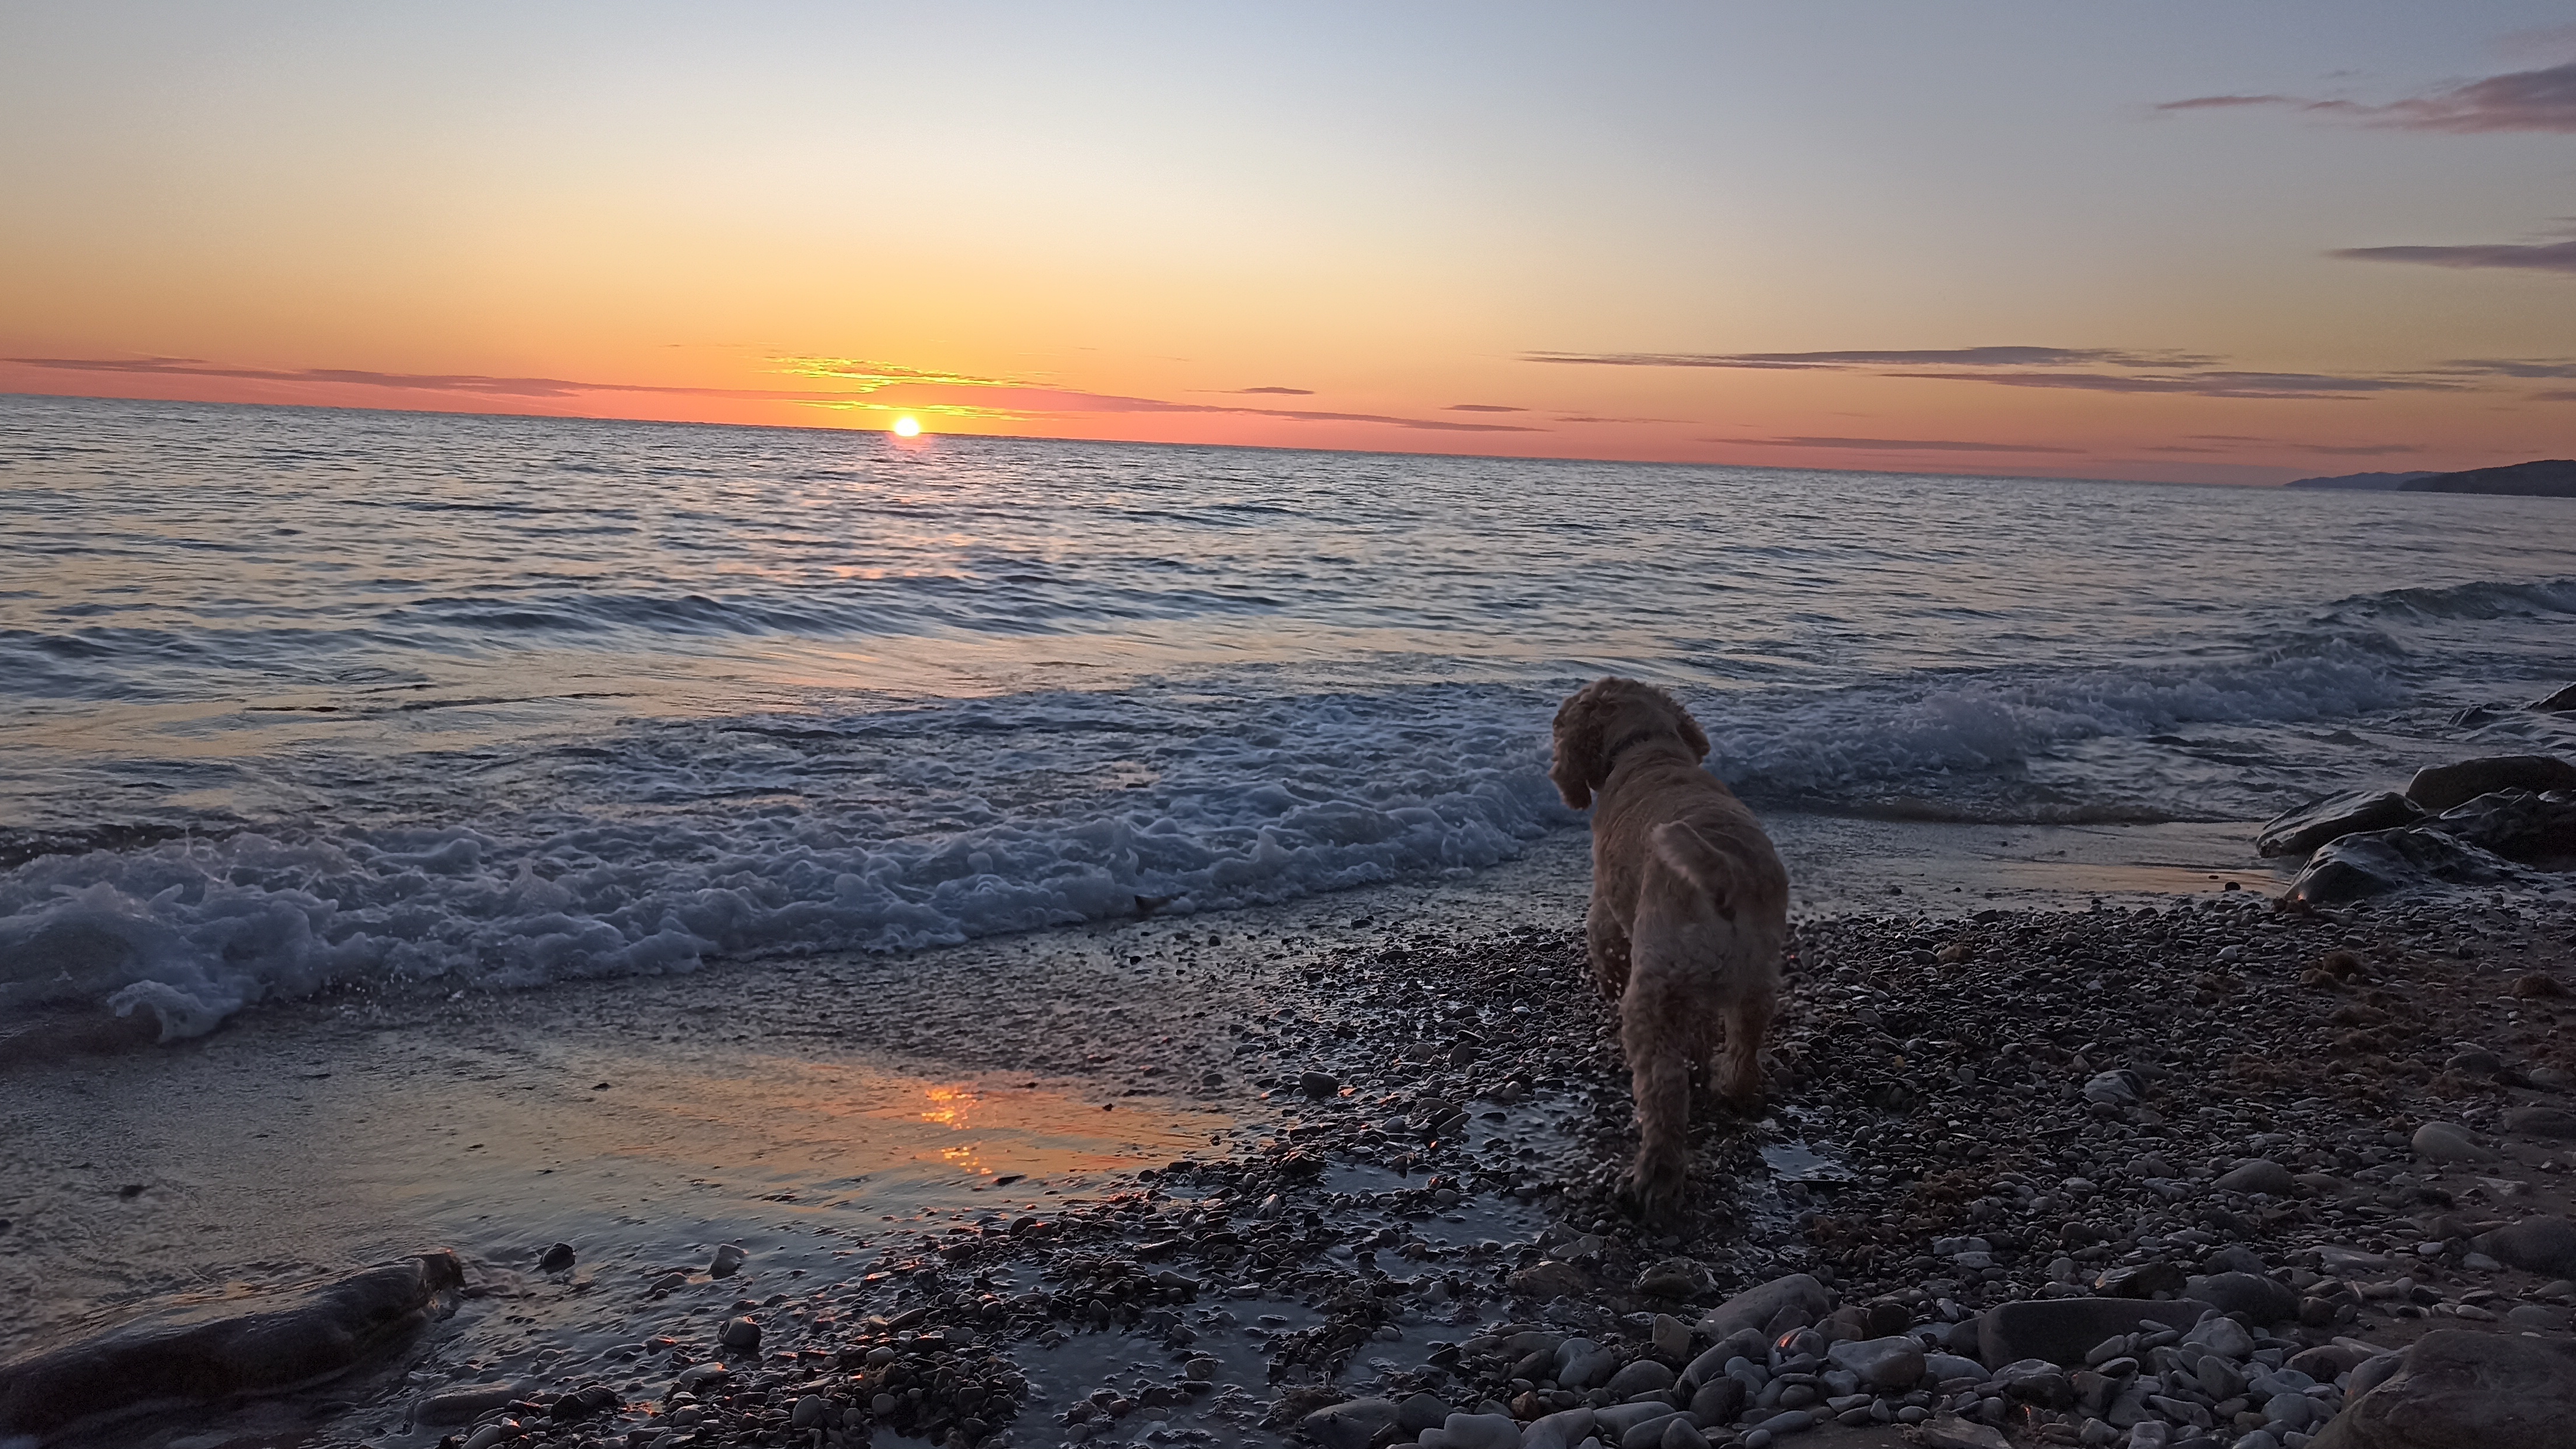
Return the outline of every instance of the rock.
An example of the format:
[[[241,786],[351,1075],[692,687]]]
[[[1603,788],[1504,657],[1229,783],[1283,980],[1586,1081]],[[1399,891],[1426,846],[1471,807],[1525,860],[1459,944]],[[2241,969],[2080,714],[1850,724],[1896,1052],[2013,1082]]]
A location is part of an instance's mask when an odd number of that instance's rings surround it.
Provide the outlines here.
[[[1394,1401],[1383,1398],[1362,1398],[1331,1405],[1311,1412],[1300,1421],[1301,1430],[1325,1449],[1364,1449],[1384,1430],[1398,1422],[1401,1408]]]
[[[1587,1406],[1542,1416],[1533,1422],[1522,1432],[1518,1449],[1576,1449],[1593,1433],[1595,1412]]]
[[[76,1424],[124,1413],[137,1403],[156,1402],[173,1407],[278,1393],[343,1374],[452,1312],[464,1275],[454,1254],[437,1250],[378,1266],[310,1292],[285,1306],[258,1313],[217,1316],[209,1309],[166,1313],[0,1367],[0,1437],[49,1438]]]
[[[2442,1328],[2425,1335],[2406,1349],[2392,1374],[2346,1402],[2346,1407],[2314,1439],[2310,1449],[2418,1449],[2422,1446],[2474,1446],[2478,1449],[2562,1449],[2576,1420],[2576,1342]]]
[[[1927,1420],[1915,1431],[1918,1443],[1926,1449],[2011,1449],[2010,1443],[1999,1430],[1945,1413]]]
[[[2184,1296],[2215,1306],[2223,1314],[2243,1314],[2257,1324],[2271,1324],[2298,1317],[2299,1294],[2282,1283],[2267,1276],[2238,1272],[2230,1272],[2191,1278],[2184,1286]]]
[[[505,1383],[453,1389],[425,1396],[416,1403],[413,1413],[414,1422],[424,1426],[437,1427],[468,1423],[521,1397],[519,1386]]]
[[[1847,1340],[1830,1345],[1827,1356],[1828,1363],[1856,1374],[1865,1386],[1877,1393],[1904,1393],[1914,1388],[1926,1372],[1926,1356],[1919,1344],[1909,1336],[1897,1335],[1878,1338]]]
[[[2502,1119],[2503,1129],[2510,1134],[2564,1141],[2576,1140],[2576,1114],[2551,1106],[2525,1106],[2507,1110]]]
[[[2099,1297],[2015,1301],[1988,1310],[1977,1320],[1978,1359],[1991,1364],[2005,1364],[2034,1357],[2067,1367],[2083,1366],[2088,1351],[2112,1336],[2135,1332],[2142,1320],[2150,1320],[2181,1330],[2191,1327],[2211,1305],[2188,1299],[2158,1301]]]
[[[558,1242],[546,1250],[538,1260],[539,1271],[547,1273],[558,1273],[570,1271],[576,1264],[576,1251],[568,1244]]]
[[[1691,1328],[1673,1315],[1659,1313],[1654,1316],[1651,1327],[1651,1341],[1654,1351],[1668,1361],[1681,1361],[1687,1358],[1693,1338]]]
[[[1690,1398],[1688,1407],[1704,1424],[1728,1423],[1740,1414],[1749,1395],[1744,1381],[1731,1377],[1719,1376],[1700,1384]]]
[[[2258,853],[2265,857],[2304,856],[2341,836],[2410,825],[2422,819],[2427,812],[2406,796],[2395,792],[2356,791],[2335,795],[2277,816],[2263,827],[2256,840]]]
[[[2509,860],[2538,864],[2576,851],[2576,793],[2563,789],[2541,794],[2509,790],[2484,795],[2442,813],[2424,826]]]
[[[1507,1414],[1478,1414],[1456,1413],[1449,1416],[1441,1427],[1424,1433],[1417,1442],[1425,1449],[1519,1449],[1522,1438],[1521,1427]]]
[[[2054,1409],[2070,1408],[2076,1402],[2077,1393],[2071,1378],[2063,1368],[2044,1359],[2032,1358],[2005,1365],[1994,1371],[1994,1378],[2012,1398]]]
[[[2143,1094],[2143,1083],[2135,1073],[2126,1069],[2112,1069],[2095,1074],[2083,1085],[2082,1094],[2086,1101],[2098,1105],[2124,1107],[2136,1104]]]
[[[2479,1162],[2495,1160],[2495,1154],[2472,1140],[2466,1129],[2455,1124],[2428,1121],[2420,1126],[2410,1139],[2410,1147],[2419,1156],[2436,1163]]]
[[[2557,1216],[2536,1216],[2487,1232],[2473,1239],[2473,1246],[2511,1266],[2533,1272],[2562,1276],[2576,1273],[2576,1224]]]
[[[1669,1389],[1675,1384],[1674,1369],[1652,1359],[1639,1359],[1617,1370],[1603,1387],[1623,1401],[1638,1394]]]
[[[2319,849],[2282,897],[2296,906],[2333,904],[2443,883],[2476,885],[2526,880],[2530,873],[2497,855],[2443,831],[2422,826],[2347,835]]]
[[[2103,1273],[2096,1281],[2096,1292],[2107,1298],[2148,1299],[2159,1293],[2172,1294],[2182,1291],[2187,1277],[2178,1266],[2162,1260],[2153,1260],[2146,1263],[2117,1267]]]
[[[711,1278],[725,1278],[735,1275],[747,1260],[747,1252],[738,1244],[729,1243],[720,1246],[713,1254],[708,1271]]]
[[[2569,1326],[2569,1316],[2565,1311],[2550,1308],[2537,1304],[2526,1303],[2516,1305],[2504,1313],[2504,1321],[2517,1327],[2546,1332],[2564,1332]]]
[[[2185,1333],[2181,1342],[2233,1360],[2244,1360],[2251,1356],[2256,1346],[2250,1332],[2232,1318],[2216,1316],[2204,1320]],[[2295,1312],[2295,1297],[2291,1306]]]
[[[1775,1279],[1733,1296],[1701,1318],[1698,1330],[1702,1336],[1720,1342],[1742,1329],[1763,1330],[1785,1309],[1806,1312],[1809,1323],[1822,1318],[1831,1310],[1830,1299],[1821,1284],[1811,1275],[1800,1273]]]
[[[1333,1097],[1339,1092],[1341,1084],[1332,1074],[1316,1070],[1310,1070],[1301,1074],[1297,1082],[1298,1090],[1310,1098],[1321,1099]]]
[[[2516,789],[2535,793],[2576,789],[2576,766],[2554,757],[2537,755],[2487,756],[2418,770],[2404,794],[2428,812],[2440,813],[2494,791]]]
[[[792,1407],[790,1418],[791,1427],[799,1429],[812,1429],[825,1426],[832,1413],[830,1401],[818,1395],[808,1395],[797,1398]]]
[[[1712,1290],[1713,1280],[1707,1269],[1695,1260],[1685,1257],[1674,1257],[1657,1263],[1640,1273],[1634,1284],[1634,1291],[1652,1297],[1671,1299],[1690,1299]]]
[[[1399,1404],[1396,1423],[1404,1435],[1417,1436],[1425,1430],[1439,1427],[1453,1410],[1436,1395],[1421,1391],[1410,1396]]]
[[[748,1354],[756,1354],[759,1350],[762,1338],[762,1330],[759,1324],[749,1317],[737,1317],[725,1323],[719,1333],[719,1343],[725,1348]]]
[[[463,1439],[460,1449],[495,1449],[505,1438],[514,1437],[519,1427],[515,1421],[506,1419],[498,1423],[484,1425]]]
[[[1937,1382],[1958,1378],[1984,1379],[1989,1371],[1974,1359],[1945,1352],[1926,1353],[1926,1370]]]
[[[2529,710],[2541,712],[2562,712],[2576,710],[2576,684],[2570,684],[2549,695],[2526,706]]]
[[[1709,1449],[1710,1441],[1691,1421],[1688,1415],[1679,1415],[1669,1421],[1655,1449]]]
[[[2216,1179],[2212,1186],[2219,1191],[2244,1194],[2260,1193],[2278,1197],[2298,1196],[2298,1186],[2289,1168],[2269,1159],[2255,1158],[2242,1160],[2230,1170]]]
[[[2261,1256],[2242,1244],[2229,1244],[2214,1250],[2203,1262],[2202,1271],[2206,1276],[2227,1272],[2262,1274],[2266,1271],[2266,1266]]]
[[[1583,1297],[1591,1292],[1591,1281],[1588,1275],[1571,1264],[1555,1260],[1545,1260],[1513,1273],[1509,1281],[1513,1294],[1545,1301],[1560,1297]]]

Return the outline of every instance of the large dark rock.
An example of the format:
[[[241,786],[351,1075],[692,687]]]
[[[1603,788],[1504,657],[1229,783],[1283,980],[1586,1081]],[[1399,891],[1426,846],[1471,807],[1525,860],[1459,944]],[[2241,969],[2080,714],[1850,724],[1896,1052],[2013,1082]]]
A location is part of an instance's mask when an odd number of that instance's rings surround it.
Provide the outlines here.
[[[2426,812],[2403,794],[2387,791],[2356,791],[2335,795],[2277,816],[2263,827],[2256,840],[2258,852],[2265,857],[2308,855],[2318,848],[2342,836],[2409,825],[2422,819]]]
[[[2576,683],[2572,683],[2529,705],[2528,709],[2541,712],[2559,712],[2576,711]]]
[[[2527,879],[2529,874],[2512,863],[2446,833],[2424,826],[2348,835],[2321,848],[2285,893],[2286,900],[2307,905],[2331,904],[2442,884],[2486,884]]]
[[[2443,1329],[2425,1335],[2406,1350],[2393,1373],[2351,1401],[2313,1440],[2310,1449],[2566,1449],[2576,1427],[2576,1341]]]
[[[2268,1325],[2298,1317],[2299,1295],[2279,1280],[2258,1274],[2231,1271],[2190,1278],[2185,1286],[2184,1297],[2209,1303],[2224,1313],[2245,1315],[2258,1325]]]
[[[283,1392],[336,1377],[394,1346],[422,1327],[452,1312],[463,1269],[454,1254],[438,1250],[379,1266],[314,1290],[298,1301],[266,1312],[217,1317],[196,1313],[152,1317],[0,1368],[0,1436],[50,1437],[67,1429],[141,1413],[187,1409],[235,1398]]]
[[[1978,1359],[1991,1366],[2037,1358],[2068,1367],[2082,1366],[2087,1352],[2112,1336],[2137,1331],[2143,1320],[2185,1329],[2196,1323],[2212,1305],[2188,1298],[2167,1300],[2078,1297],[2010,1302],[1988,1310],[1978,1320]]]
[[[2557,1216],[2535,1216],[2479,1235],[2472,1245],[2510,1266],[2555,1277],[2576,1276],[2576,1224]]]
[[[2404,793],[2427,812],[2439,813],[2497,790],[2516,789],[2537,792],[2576,789],[2576,765],[2547,755],[2512,755],[2477,758],[2418,770]]]
[[[2576,791],[2563,789],[2539,793],[2510,788],[2481,795],[2426,822],[2424,828],[2436,830],[2508,859],[2526,862],[2546,862],[2576,854]]]
[[[1704,1316],[1698,1325],[1701,1336],[1720,1341],[1742,1329],[1763,1330],[1784,1311],[1804,1312],[1807,1324],[1819,1321],[1830,1312],[1832,1304],[1823,1286],[1812,1276],[1802,1273],[1775,1279],[1735,1295]]]

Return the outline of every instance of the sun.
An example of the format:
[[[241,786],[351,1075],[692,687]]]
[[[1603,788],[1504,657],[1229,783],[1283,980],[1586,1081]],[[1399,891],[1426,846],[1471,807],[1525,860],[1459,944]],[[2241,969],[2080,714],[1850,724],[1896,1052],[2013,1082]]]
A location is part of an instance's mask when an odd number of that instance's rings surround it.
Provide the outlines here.
[[[917,437],[922,431],[921,423],[915,418],[910,416],[900,416],[893,422],[892,429],[895,435],[905,438]]]

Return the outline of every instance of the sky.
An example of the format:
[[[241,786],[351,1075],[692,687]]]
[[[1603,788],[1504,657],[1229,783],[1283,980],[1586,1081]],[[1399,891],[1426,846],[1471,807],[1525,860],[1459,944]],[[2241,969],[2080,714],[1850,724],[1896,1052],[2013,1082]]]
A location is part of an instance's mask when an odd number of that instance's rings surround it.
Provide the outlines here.
[[[1222,444],[2246,483],[2367,470],[2453,469],[2576,453],[2576,22],[2556,3],[2095,3],[1293,4],[152,4],[0,2],[0,392],[783,424]]]

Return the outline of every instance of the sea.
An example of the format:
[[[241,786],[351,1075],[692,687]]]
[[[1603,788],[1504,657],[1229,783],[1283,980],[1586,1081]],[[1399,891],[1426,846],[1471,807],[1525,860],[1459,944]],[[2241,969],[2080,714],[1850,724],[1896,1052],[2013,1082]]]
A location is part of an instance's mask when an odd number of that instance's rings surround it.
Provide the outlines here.
[[[39,397],[0,397],[0,1020],[91,1002],[159,1017],[165,1039],[198,1035],[259,1002],[393,980],[495,989],[831,952],[899,952],[1160,911],[1210,914],[1374,884],[1474,877],[1583,827],[1545,779],[1551,712],[1582,681],[1622,673],[1672,687],[1707,728],[1711,768],[1771,819],[2116,828],[2246,821],[2465,753],[2571,748],[2576,721],[2518,708],[2576,677],[2576,504],[2553,500],[1179,446]]]

